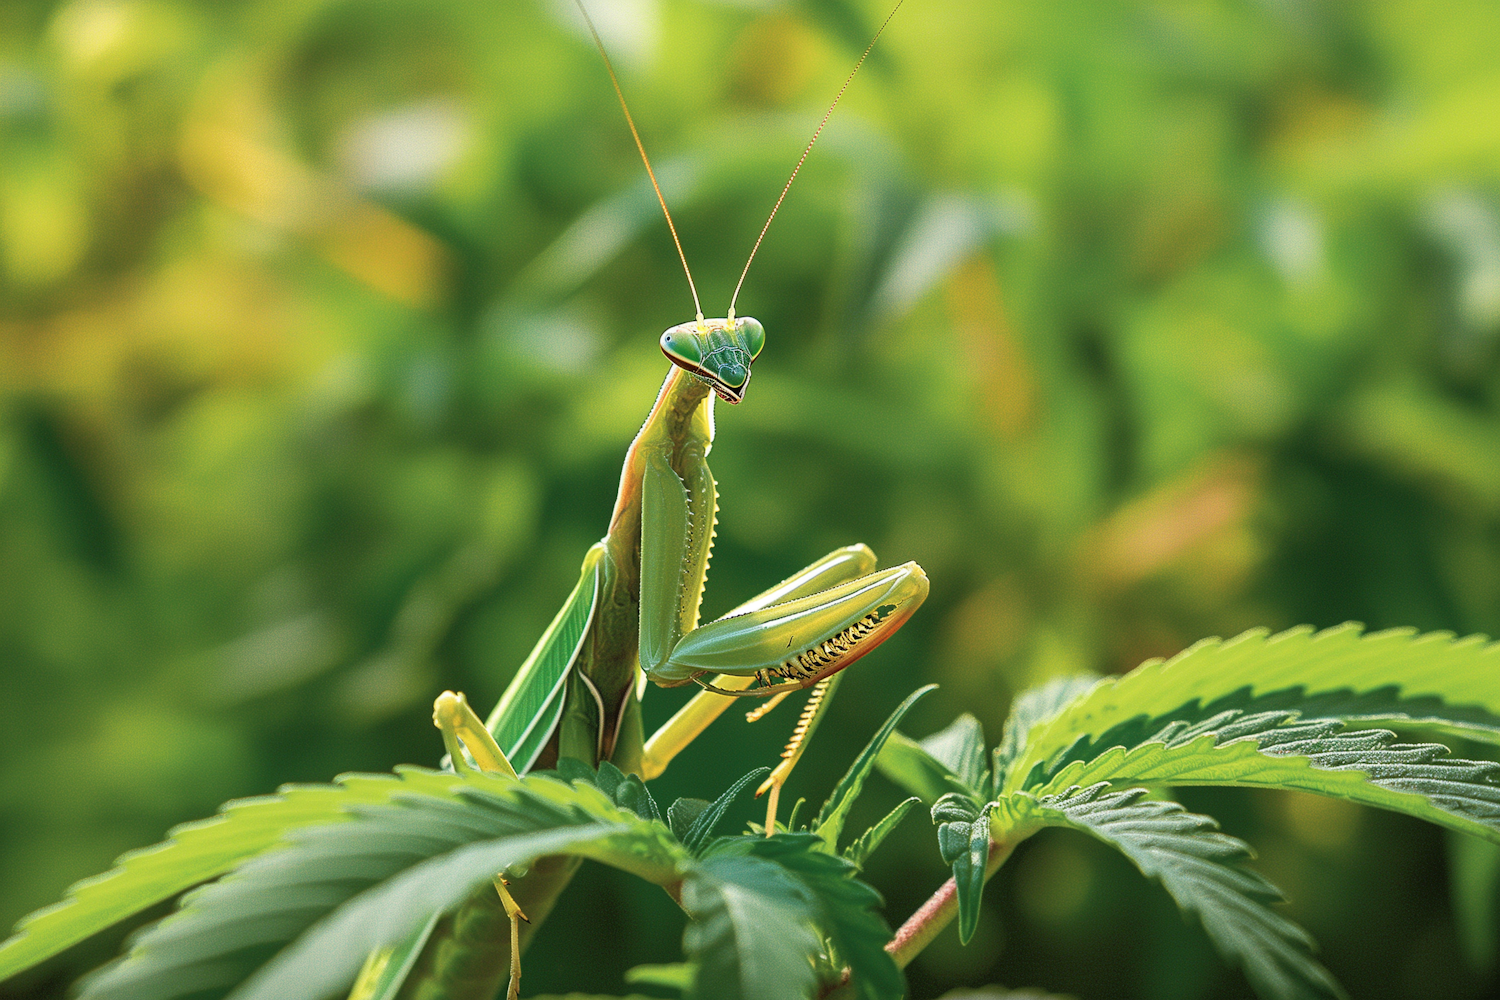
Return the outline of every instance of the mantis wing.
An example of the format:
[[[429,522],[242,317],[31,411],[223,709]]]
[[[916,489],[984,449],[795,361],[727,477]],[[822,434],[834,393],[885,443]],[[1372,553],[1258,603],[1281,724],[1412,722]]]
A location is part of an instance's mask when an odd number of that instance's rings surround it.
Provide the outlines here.
[[[604,551],[603,543],[592,546],[585,558],[579,582],[520,669],[487,721],[486,726],[517,771],[523,774],[531,768],[550,738],[563,712],[568,678],[581,650],[596,612]]]

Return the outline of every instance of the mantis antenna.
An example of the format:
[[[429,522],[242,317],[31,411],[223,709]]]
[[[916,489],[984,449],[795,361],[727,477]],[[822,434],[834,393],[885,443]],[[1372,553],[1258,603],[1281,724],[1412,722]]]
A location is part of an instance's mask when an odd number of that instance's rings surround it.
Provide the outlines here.
[[[658,200],[668,225],[694,299],[697,320],[701,326],[704,319],[700,301],[680,240],[668,208],[641,140],[611,62],[593,22],[581,0],[575,0],[604,63]]]
[[[807,157],[840,100],[883,32],[904,1],[898,1],[871,40],[839,90],[799,158],[760,233],[757,238],[731,298],[728,315],[731,320],[735,314],[734,309],[740,289],[767,230]]]
[[[754,243],[731,299],[726,318],[732,323],[738,295],[749,269],[770,225],[813,147],[847,89],[904,0],[898,0],[870,41],[836,95],[800,156]],[[667,222],[695,302],[696,317],[701,327],[704,318],[698,294],[676,229],[610,60],[592,20],[581,0],[575,0],[601,56]]]

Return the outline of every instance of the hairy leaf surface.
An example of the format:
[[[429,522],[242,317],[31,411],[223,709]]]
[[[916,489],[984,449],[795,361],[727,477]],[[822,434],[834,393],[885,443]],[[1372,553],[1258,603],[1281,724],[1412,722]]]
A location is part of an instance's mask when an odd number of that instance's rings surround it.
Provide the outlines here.
[[[813,962],[821,947],[812,926],[818,912],[811,894],[788,870],[772,861],[754,856],[711,857],[698,864],[683,882],[681,900],[691,919],[684,932],[684,952],[698,964],[697,980],[688,997],[710,1000],[782,1000],[810,996],[817,983]]]
[[[410,771],[392,775],[344,775],[330,785],[290,785],[269,796],[232,801],[222,806],[220,815],[173,828],[165,842],[123,855],[110,871],[74,884],[61,902],[32,914],[19,921],[15,935],[0,945],[0,980],[47,958],[145,908],[222,874],[261,853],[286,847],[285,834],[297,829],[352,820],[352,807],[387,801],[413,779]],[[434,787],[427,794],[444,795]]]
[[[714,878],[722,877],[715,864],[742,859],[775,866],[791,883],[782,885],[782,902],[793,898],[803,914],[798,918],[773,906],[759,917],[751,910],[744,914],[744,921],[799,919],[813,930],[811,948],[792,964],[814,970],[813,987],[834,985],[847,965],[854,994],[867,1000],[895,1000],[904,994],[904,979],[885,947],[892,933],[877,911],[882,899],[874,889],[856,879],[854,864],[828,853],[820,836],[805,833],[758,837],[725,838],[711,847],[703,863]],[[783,973],[760,969],[757,958],[741,954],[733,957],[734,969],[718,968],[712,980],[699,979],[697,996],[716,998],[760,994],[719,992],[731,981],[762,983]],[[686,888],[700,874],[695,871],[684,881],[684,905],[688,910]],[[690,929],[685,941],[709,928]],[[781,997],[793,997],[807,994],[793,992],[772,994]],[[771,926],[771,933],[784,933],[790,928]],[[717,955],[714,960],[723,964],[728,956]],[[801,943],[801,933],[794,930],[792,937]],[[745,870],[763,871],[758,864]]]
[[[1500,743],[1500,647],[1480,635],[1458,640],[1446,633],[1419,634],[1397,629],[1363,636],[1356,625],[1344,625],[1317,633],[1304,627],[1269,636],[1264,630],[1249,631],[1232,640],[1206,639],[1168,661],[1149,661],[1123,677],[1103,680],[1025,735],[1025,749],[1013,760],[1002,787],[1012,791],[1031,781],[1031,770],[1073,746],[1081,734],[1096,737],[1121,727],[1147,730],[1173,718],[1207,718],[1232,707],[1250,711],[1295,710],[1305,719],[1339,719],[1364,724],[1388,724]],[[1120,739],[1120,746],[1135,746],[1140,740]]]
[[[1025,786],[1036,795],[1100,781],[1177,785],[1209,785],[1297,789],[1404,813],[1457,830],[1500,842],[1500,765],[1456,758],[1441,744],[1403,744],[1385,730],[1343,731],[1339,722],[1323,719],[1301,720],[1295,712],[1226,710],[1202,719],[1150,720],[1161,727],[1142,738],[1138,719],[1094,738],[1082,737],[1055,759],[1035,768]]]
[[[670,881],[687,854],[662,827],[614,805],[599,789],[581,782],[569,785],[542,776],[515,780],[486,774],[461,775],[408,768],[398,781],[388,781],[385,803],[355,805],[347,822],[292,831],[287,848],[252,859],[226,878],[187,895],[180,911],[136,936],[128,956],[101,969],[84,984],[83,998],[220,997],[260,969],[236,997],[319,997],[348,986],[369,952],[394,944],[436,913],[455,908],[471,891],[507,866],[522,865],[543,854],[570,853],[593,857],[657,881]]]
[[[1029,809],[1022,809],[1028,820],[1079,829],[1120,850],[1147,876],[1159,881],[1181,909],[1198,917],[1216,947],[1226,959],[1241,967],[1261,996],[1281,998],[1343,998],[1344,993],[1328,971],[1311,957],[1313,943],[1305,931],[1267,906],[1282,900],[1279,890],[1242,864],[1252,855],[1245,843],[1219,832],[1213,819],[1187,812],[1177,803],[1143,799],[1142,788],[1112,793],[1105,784],[1042,797]]]

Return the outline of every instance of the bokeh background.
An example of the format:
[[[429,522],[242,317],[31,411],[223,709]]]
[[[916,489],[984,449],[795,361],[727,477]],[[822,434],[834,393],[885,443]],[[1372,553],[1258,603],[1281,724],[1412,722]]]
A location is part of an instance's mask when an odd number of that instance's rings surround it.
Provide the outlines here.
[[[566,0],[5,0],[0,18],[0,924],[57,899],[65,886],[232,797],[440,756],[427,705],[446,686],[490,705],[569,591],[585,548],[604,531],[623,453],[666,371],[655,337],[692,314],[685,282],[598,57]],[[748,278],[739,311],[761,318],[770,338],[745,404],[719,408],[720,531],[704,610],[715,615],[835,546],[863,539],[889,561],[920,560],[933,596],[904,631],[853,672],[789,793],[819,799],[890,709],[921,682],[942,683],[905,727],[919,737],[971,710],[996,739],[1012,693],[1060,672],[1122,670],[1210,635],[1305,623],[1500,631],[1500,6],[1488,1],[910,2],[894,19],[803,172]],[[888,10],[876,0],[728,3],[596,0],[592,5],[664,184],[709,313],[721,313],[756,231],[821,111]],[[1496,997],[1493,856],[1414,822],[1301,796],[1201,792],[1184,798],[1248,840],[1356,997]],[[909,970],[914,998],[997,981],[1095,997],[1224,998],[1250,995],[1155,886],[1080,835],[1048,834],[1027,843],[990,888],[977,940],[961,949],[951,929]],[[582,874],[527,960],[527,991],[623,991],[624,968],[677,959],[682,919],[661,893],[598,867]],[[727,718],[659,782],[658,796],[710,795],[774,755],[795,714],[789,706],[754,726]],[[914,814],[868,869],[898,924],[944,877],[929,823]],[[0,996],[61,996],[66,980],[109,954],[119,935],[76,950]],[[860,814],[871,820],[899,797],[877,777]],[[647,721],[665,718],[684,693],[652,691]]]

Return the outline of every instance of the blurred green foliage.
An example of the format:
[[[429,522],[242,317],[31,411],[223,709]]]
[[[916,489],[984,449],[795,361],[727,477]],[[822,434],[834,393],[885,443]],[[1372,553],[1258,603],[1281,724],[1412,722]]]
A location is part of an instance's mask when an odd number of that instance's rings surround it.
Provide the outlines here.
[[[565,0],[246,0],[6,0],[0,22],[0,921],[57,899],[64,886],[229,797],[441,755],[425,706],[445,686],[491,704],[572,585],[583,550],[604,531],[622,456],[666,368],[654,338],[692,313],[683,278],[598,58]],[[863,539],[889,561],[918,559],[933,579],[933,597],[901,635],[856,668],[789,794],[820,798],[888,710],[920,682],[943,683],[912,718],[918,736],[970,709],[995,730],[1014,691],[1062,671],[1120,670],[1208,635],[1303,622],[1500,632],[1500,5],[1484,0],[913,3],[900,12],[806,165],[748,278],[739,309],[764,321],[770,340],[744,405],[719,408],[721,523],[705,611],[716,614],[835,546]],[[876,0],[749,4],[595,0],[592,6],[668,195],[709,313],[719,313],[795,155],[885,11]],[[1413,823],[1305,797],[1190,796],[1263,850],[1262,863],[1354,996],[1495,996],[1492,859]],[[1051,834],[1028,844],[1005,870],[967,950],[950,929],[909,972],[915,997],[994,980],[1092,996],[1229,997],[1247,993],[1156,889],[1082,837]],[[619,990],[623,968],[676,959],[682,919],[667,899],[608,871],[585,871],[527,959],[527,990]],[[775,753],[792,713],[721,723],[663,779],[658,797],[711,794]],[[896,924],[945,876],[925,822],[913,817],[870,866]],[[98,942],[0,995],[48,996],[108,949]],[[647,725],[671,712],[681,692],[650,692]],[[883,783],[868,796],[869,822],[898,794]],[[1446,893],[1451,872],[1470,919],[1456,923]]]

